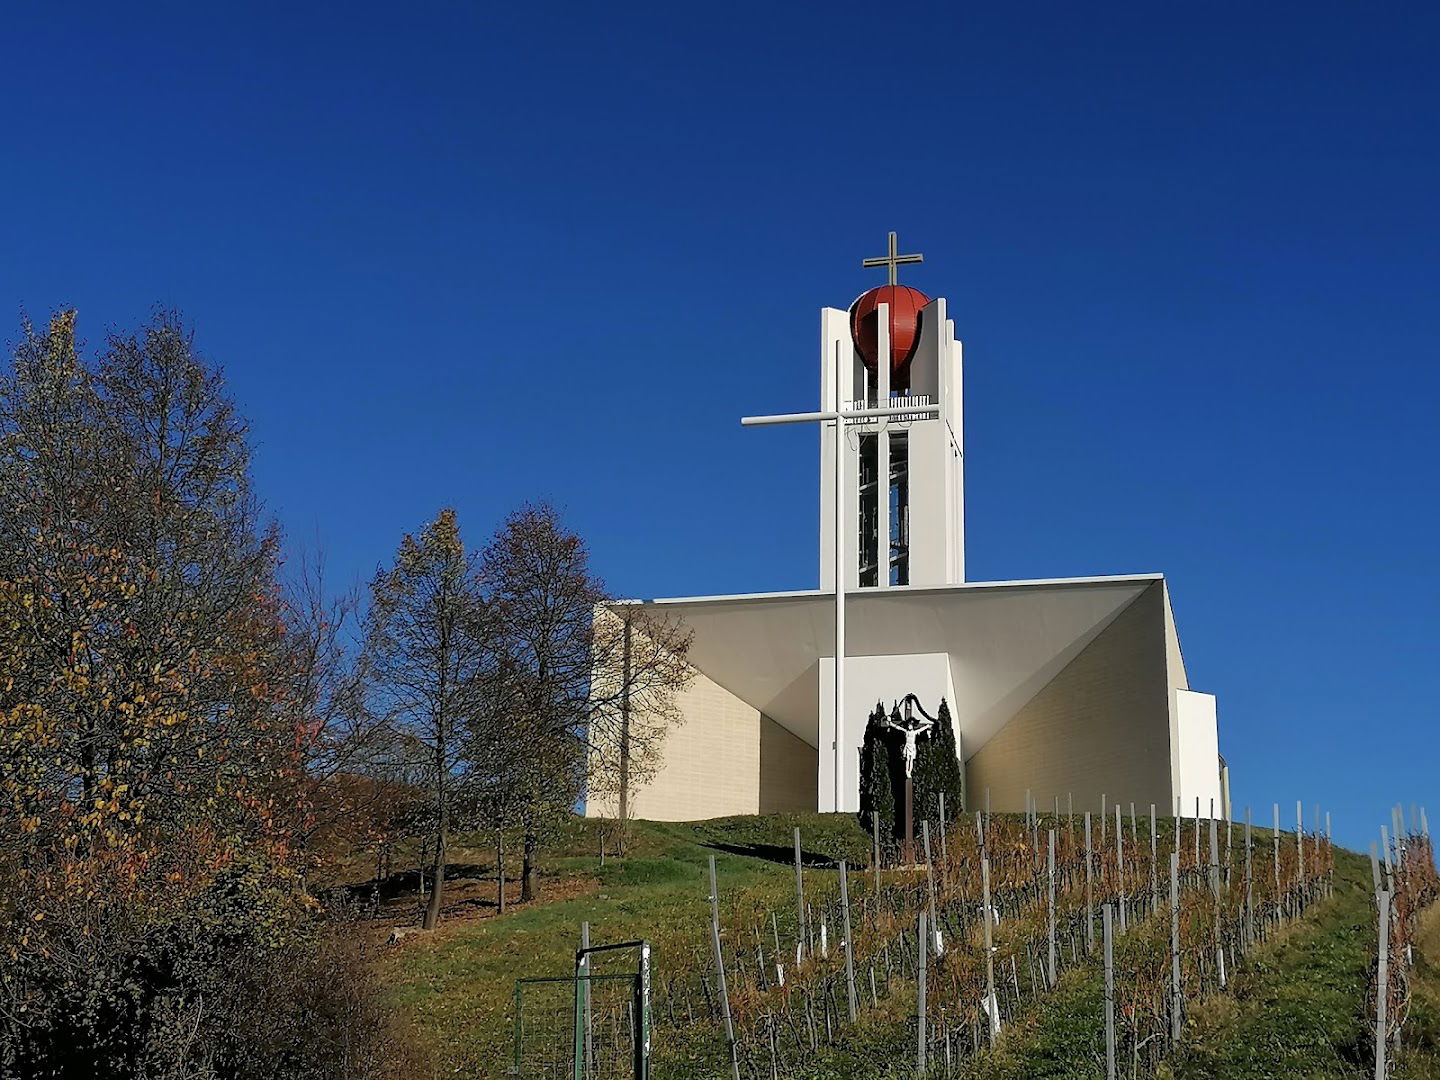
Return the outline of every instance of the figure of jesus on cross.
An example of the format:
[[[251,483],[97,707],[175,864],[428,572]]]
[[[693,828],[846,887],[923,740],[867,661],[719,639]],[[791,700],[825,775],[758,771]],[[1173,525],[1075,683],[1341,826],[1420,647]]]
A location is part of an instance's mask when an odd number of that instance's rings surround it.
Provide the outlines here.
[[[906,698],[907,714],[904,724],[897,724],[893,720],[887,721],[887,726],[903,735],[904,741],[902,756],[905,774],[908,782],[912,777],[914,764],[917,756],[917,739],[927,734],[934,726],[933,721],[923,720],[914,726],[906,726],[911,723],[910,708],[910,698]]]

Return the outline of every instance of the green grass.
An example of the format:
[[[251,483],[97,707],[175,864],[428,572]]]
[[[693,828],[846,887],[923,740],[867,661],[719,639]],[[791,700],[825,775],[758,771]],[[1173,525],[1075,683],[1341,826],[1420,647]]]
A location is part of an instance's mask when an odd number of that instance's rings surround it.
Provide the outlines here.
[[[663,976],[667,958],[708,948],[708,856],[715,855],[722,902],[745,908],[793,908],[792,829],[801,826],[808,876],[843,856],[859,867],[868,863],[868,838],[850,816],[805,814],[734,818],[691,824],[636,822],[626,857],[598,865],[595,823],[576,820],[541,862],[540,902],[514,908],[503,917],[456,923],[381,954],[393,1000],[434,1050],[438,1076],[503,1077],[510,1063],[515,978],[569,972],[581,922],[588,920],[595,943],[645,937],[653,944],[657,976]],[[1363,1007],[1375,936],[1367,859],[1337,850],[1335,894],[1255,952],[1233,977],[1232,993],[1193,1005],[1184,1045],[1161,1070],[1186,1078],[1355,1077],[1368,1075]],[[1066,972],[1059,986],[1010,1026],[996,1051],[973,1063],[971,1075],[989,1077],[1090,1077],[1103,1073],[1102,997],[1099,968],[1092,964]],[[1400,1077],[1440,1076],[1440,915],[1440,909],[1429,912],[1415,969]],[[898,998],[851,1029],[844,1045],[819,1054],[804,1076],[818,1078],[902,1074],[910,1050],[904,1022],[886,1015],[905,1004]],[[667,1028],[668,1045],[657,1048],[657,1075],[709,1076],[708,1067],[682,1064],[689,1056],[683,1038]],[[697,1016],[696,1045],[714,1043],[710,1019]]]
[[[635,822],[626,856],[599,867],[595,823],[578,819],[540,863],[540,903],[515,907],[503,917],[453,924],[381,955],[394,1004],[407,1015],[433,1050],[440,1074],[470,1077],[504,1076],[511,1059],[515,979],[522,977],[570,973],[581,922],[589,921],[593,943],[645,938],[653,943],[658,970],[671,950],[692,950],[708,941],[708,856],[715,855],[721,897],[759,904],[793,902],[793,868],[789,862],[794,826],[802,826],[806,864],[842,857],[865,861],[869,841],[851,816],[812,814],[723,819],[694,824]],[[579,877],[592,879],[578,896],[547,903],[546,890],[562,892]],[[473,848],[485,850],[478,837]]]
[[[1182,1051],[1173,1057],[1175,1074],[1195,1078],[1348,1077],[1367,1075],[1363,1005],[1376,937],[1374,910],[1370,898],[1370,870],[1365,859],[1347,852],[1337,852],[1334,896],[1319,904],[1305,919],[1256,952],[1235,978],[1231,995],[1196,1009]]]

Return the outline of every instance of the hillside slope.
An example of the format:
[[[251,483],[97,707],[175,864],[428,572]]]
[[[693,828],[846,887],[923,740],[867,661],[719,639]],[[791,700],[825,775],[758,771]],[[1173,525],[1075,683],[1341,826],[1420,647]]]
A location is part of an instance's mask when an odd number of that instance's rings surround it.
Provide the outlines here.
[[[510,1076],[514,1034],[515,978],[569,973],[582,922],[589,922],[594,943],[644,938],[653,944],[657,999],[670,970],[709,971],[708,858],[715,856],[724,924],[777,923],[776,938],[794,924],[793,828],[802,828],[807,896],[836,890],[834,861],[844,857],[861,869],[868,864],[869,839],[849,816],[808,814],[725,819],[691,824],[637,822],[627,856],[599,865],[593,822],[578,821],[543,866],[541,900],[496,917],[454,922],[431,935],[410,939],[381,956],[394,1001],[433,1048],[442,1074],[471,1077]],[[1367,861],[1349,852],[1336,852],[1335,892],[1257,950],[1233,976],[1231,995],[1213,996],[1193,1008],[1183,1048],[1160,1068],[1186,1077],[1362,1076],[1365,1070],[1364,995],[1374,936]],[[1050,992],[1031,1000],[995,1047],[953,1070],[954,1076],[1093,1076],[1103,1057],[1100,968],[1081,959]],[[818,1047],[803,1071],[807,1077],[913,1076],[913,991],[882,998],[828,1048]],[[654,1077],[728,1076],[703,984],[692,998],[672,995],[669,1014],[656,1016]],[[1440,1075],[1440,923],[1432,910],[1412,978],[1413,998],[1402,1077]],[[554,1025],[563,1040],[567,1021],[565,993],[556,999]],[[698,1002],[677,1016],[674,1000]]]

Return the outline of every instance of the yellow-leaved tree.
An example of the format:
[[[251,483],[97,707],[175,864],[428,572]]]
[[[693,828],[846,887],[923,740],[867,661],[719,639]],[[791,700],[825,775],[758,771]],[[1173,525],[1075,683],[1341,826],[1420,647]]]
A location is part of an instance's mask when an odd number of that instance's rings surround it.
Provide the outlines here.
[[[89,364],[76,346],[72,311],[41,332],[28,324],[0,385],[0,815],[8,820],[0,830],[0,1076],[211,1077],[334,1075],[334,1053],[324,1046],[326,1024],[357,1024],[355,1004],[318,992],[324,928],[304,887],[303,853],[295,842],[305,824],[305,748],[314,721],[296,694],[305,653],[288,634],[276,576],[278,538],[261,520],[250,486],[246,433],[216,371],[199,356],[177,316],[161,311],[137,336],[112,336]],[[357,1049],[350,1075],[374,1075]]]

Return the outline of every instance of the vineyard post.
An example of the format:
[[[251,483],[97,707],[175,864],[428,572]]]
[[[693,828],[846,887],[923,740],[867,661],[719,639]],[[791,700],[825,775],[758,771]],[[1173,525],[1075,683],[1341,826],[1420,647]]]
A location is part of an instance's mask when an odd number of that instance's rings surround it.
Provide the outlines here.
[[[1121,808],[1118,800],[1115,806],[1116,833],[1115,842],[1117,873],[1117,901],[1119,917],[1119,929],[1122,936],[1126,931],[1127,924],[1124,871],[1123,834]]]
[[[1274,803],[1274,821],[1272,839],[1274,862],[1274,880],[1277,910],[1277,921],[1283,913],[1281,905],[1282,894],[1281,889],[1281,878],[1279,849],[1280,843],[1280,824],[1278,803]]]
[[[840,880],[842,900],[842,927],[844,938],[845,964],[848,999],[849,1020],[853,1024],[857,1018],[856,995],[853,964],[853,954],[847,869],[846,859],[840,861]]]
[[[1405,850],[1407,846],[1408,837],[1405,831],[1403,809],[1397,804],[1394,811],[1394,817],[1396,824],[1394,836],[1396,865],[1402,875],[1408,882],[1408,872],[1405,855]]]
[[[1201,846],[1200,842],[1201,820],[1201,812],[1200,799],[1197,795],[1195,802],[1194,833],[1194,867],[1198,870],[1201,864]]]
[[[1212,816],[1209,823],[1210,865],[1210,878],[1214,904],[1214,938],[1219,986],[1223,991],[1227,984],[1221,930],[1221,919],[1222,911],[1217,829],[1217,820]]]
[[[1156,816],[1156,804],[1151,803],[1150,807],[1151,857],[1150,871],[1151,883],[1151,912],[1158,908],[1159,900],[1158,877],[1158,834]]]
[[[1297,856],[1297,872],[1298,884],[1303,891],[1305,884],[1304,848],[1303,839],[1303,800],[1297,800],[1296,804],[1297,818],[1296,844]]]
[[[1232,882],[1232,868],[1233,862],[1232,858],[1233,842],[1233,821],[1228,815],[1226,819],[1226,831],[1224,861],[1223,883],[1228,895]]]
[[[1255,936],[1253,902],[1253,877],[1251,808],[1247,806],[1246,811],[1245,852],[1245,900],[1246,922],[1246,948],[1254,948]]]
[[[1030,823],[1031,833],[1031,843],[1032,851],[1038,858],[1038,822],[1039,818],[1038,807],[1038,803],[1032,797],[1031,802],[1031,819]]]
[[[1085,811],[1085,875],[1086,919],[1086,939],[1087,955],[1093,956],[1094,950],[1093,870],[1092,827],[1091,811]]]
[[[1371,840],[1370,847],[1370,856],[1371,860],[1373,889],[1378,905],[1378,898],[1382,890],[1382,881],[1376,843]]]
[[[1181,1037],[1183,1000],[1181,990],[1181,964],[1179,946],[1179,852],[1172,852],[1170,866],[1170,940],[1172,989],[1171,1032],[1172,1044],[1178,1045]]]
[[[765,960],[763,950],[763,944],[761,932],[757,923],[753,928],[756,945],[756,963],[759,976],[759,986],[762,991],[767,989],[768,977],[765,966]]]
[[[1334,872],[1333,851],[1333,836],[1331,822],[1331,811],[1325,811],[1325,838],[1327,855],[1329,859],[1330,866],[1326,876],[1326,896],[1333,895],[1333,876]],[[1423,807],[1421,811],[1423,821]],[[1428,843],[1428,835],[1426,838]]]
[[[872,869],[874,877],[874,890],[878,899],[880,888],[880,851],[879,838],[878,811],[872,811],[872,839],[873,843],[872,854]]]
[[[804,957],[806,937],[806,919],[803,888],[800,829],[797,825],[794,829],[794,855],[798,924],[798,942],[797,963]]]
[[[1220,897],[1219,862],[1217,831],[1217,821],[1212,817],[1209,821],[1209,877],[1213,898],[1218,908]]]
[[[1394,870],[1391,858],[1390,841],[1385,825],[1381,825],[1381,845],[1386,877],[1386,889],[1393,893],[1394,889]]]
[[[989,859],[982,855],[981,859],[984,944],[986,963],[986,987],[987,995],[985,1007],[988,1013],[992,1007],[998,1009],[998,1002],[995,996],[992,918]],[[990,1041],[993,1046],[997,1036],[994,1023],[988,1021],[987,1026],[990,1030]]]
[[[1056,859],[1056,831],[1052,828],[1048,833],[1048,983],[1050,989],[1055,987],[1057,979],[1056,905],[1055,863]]]
[[[936,916],[936,895],[931,848],[929,823],[928,819],[922,822],[922,834],[925,857],[929,904],[929,910],[931,931],[937,936],[937,947],[935,951],[937,957],[941,954],[938,945],[939,925]]]
[[[584,1052],[585,1065],[587,1072],[594,1069],[595,1064],[593,1038],[592,1009],[590,986],[590,960],[588,952],[590,945],[589,923],[585,920],[581,927],[581,948],[584,955],[581,966],[583,976],[580,980],[580,986],[583,1002]]]
[[[709,870],[711,913],[711,934],[718,979],[718,989],[722,1007],[722,1012],[731,1065],[732,1079],[736,1080],[740,1079],[737,1050],[726,984],[724,962],[720,936],[718,902],[718,889],[716,879],[715,858],[713,854],[709,858]]]
[[[1388,989],[1390,892],[1382,890],[1379,895],[1377,994],[1375,1048],[1375,1080],[1386,1080],[1387,1075],[1386,1054],[1388,1041],[1387,996]]]
[[[919,914],[919,935],[917,957],[917,1027],[918,1031],[917,1044],[917,1074],[923,1076],[926,1070],[926,1055],[927,1043],[926,1020],[927,1004],[926,1000],[927,932],[926,912],[922,910]]]
[[[946,799],[944,791],[939,793],[940,835],[942,858],[942,864],[948,867],[948,857]]]
[[[1115,1005],[1112,918],[1112,905],[1106,902],[1102,907],[1104,968],[1104,995],[1107,1080],[1116,1080],[1116,1050]]]
[[[1421,824],[1422,834],[1427,843],[1430,837],[1425,807],[1421,806],[1419,811]],[[1329,819],[1327,813],[1327,834],[1329,830]]]
[[[1178,852],[1181,839],[1181,800],[1178,795],[1175,801],[1174,824],[1172,835],[1172,850]]]

